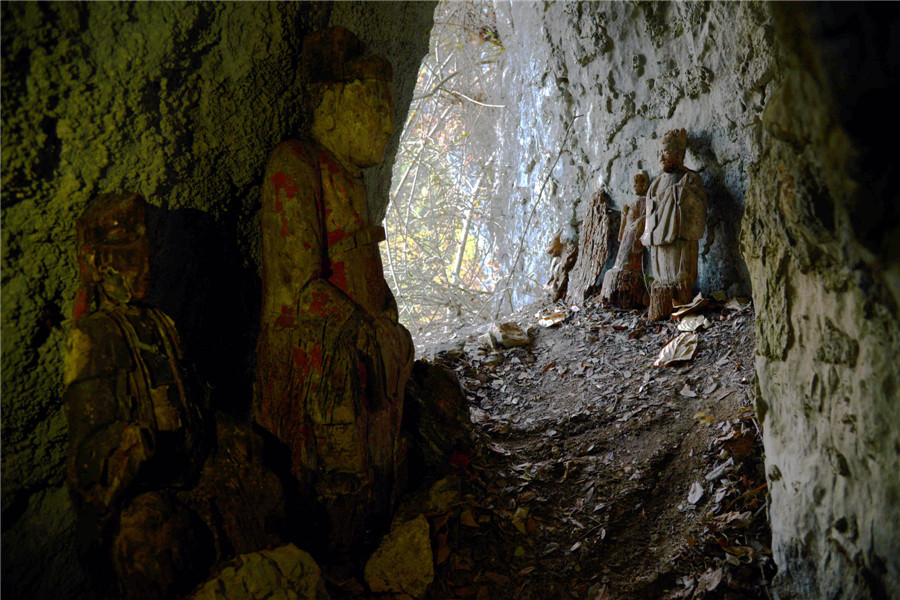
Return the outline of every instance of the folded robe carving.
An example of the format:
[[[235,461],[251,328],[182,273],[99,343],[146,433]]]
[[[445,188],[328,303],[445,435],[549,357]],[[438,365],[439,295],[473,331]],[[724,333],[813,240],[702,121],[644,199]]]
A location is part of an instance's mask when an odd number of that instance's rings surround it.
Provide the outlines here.
[[[307,36],[302,59],[313,97],[311,138],[282,142],[270,156],[264,177],[262,211],[263,263],[263,297],[253,413],[255,420],[290,447],[293,475],[315,495],[329,517],[329,548],[340,556],[388,525],[389,516],[403,478],[404,447],[400,434],[404,389],[412,368],[413,348],[409,332],[399,323],[395,300],[384,279],[378,243],[385,238],[383,228],[371,222],[360,169],[380,163],[392,130],[391,67],[384,59],[368,54],[359,40],[345,29],[335,28]]]

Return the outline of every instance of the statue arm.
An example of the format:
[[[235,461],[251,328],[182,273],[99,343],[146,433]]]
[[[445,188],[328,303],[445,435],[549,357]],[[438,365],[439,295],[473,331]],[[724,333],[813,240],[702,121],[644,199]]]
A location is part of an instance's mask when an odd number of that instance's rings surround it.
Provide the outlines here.
[[[701,239],[704,235],[706,223],[707,199],[702,180],[696,172],[688,172],[679,184],[680,225],[678,235],[678,239],[692,241]]]
[[[326,241],[323,229],[321,184],[314,149],[304,142],[290,141],[281,144],[274,150],[268,162],[263,185],[261,223],[263,238],[263,264],[267,289],[273,309],[277,312],[284,306],[293,306],[301,289],[311,281],[324,277]]]
[[[627,204],[622,208],[621,215],[620,226],[617,241],[621,242],[628,223],[628,217],[631,210],[631,206]]]
[[[653,213],[655,208],[658,186],[660,179],[656,178],[651,184],[645,197],[644,223],[643,232],[640,237],[640,241],[644,247],[648,247],[652,246],[651,234],[656,224],[656,220]]]

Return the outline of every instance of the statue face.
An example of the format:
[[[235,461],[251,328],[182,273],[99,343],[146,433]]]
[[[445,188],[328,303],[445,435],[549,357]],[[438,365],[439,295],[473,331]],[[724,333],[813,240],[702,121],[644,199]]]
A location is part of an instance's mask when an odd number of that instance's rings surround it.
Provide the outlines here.
[[[94,263],[101,278],[100,285],[106,297],[116,303],[125,303],[133,299],[144,299],[149,291],[150,278],[149,259],[149,242],[145,233],[145,229],[142,225],[135,230],[126,232],[127,239],[123,239],[124,243],[104,246],[100,248],[94,258]]]
[[[367,167],[376,165],[382,162],[386,146],[393,132],[393,114],[389,83],[377,80],[358,80],[343,85],[334,104],[334,131],[332,136],[339,148],[332,148],[357,167]]]
[[[679,150],[674,144],[667,144],[659,146],[660,148],[658,156],[660,165],[663,171],[668,173],[673,171],[682,166],[684,157],[684,152]]]

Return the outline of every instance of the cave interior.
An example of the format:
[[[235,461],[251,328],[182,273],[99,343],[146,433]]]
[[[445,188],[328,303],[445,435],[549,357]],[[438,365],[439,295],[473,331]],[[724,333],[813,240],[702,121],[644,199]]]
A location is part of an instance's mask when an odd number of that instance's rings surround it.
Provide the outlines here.
[[[684,127],[688,133],[687,164],[701,173],[709,201],[706,236],[700,242],[698,292],[753,297],[756,337],[754,399],[763,437],[772,553],[778,573],[769,592],[780,598],[899,598],[900,590],[900,346],[900,202],[890,189],[889,140],[900,61],[900,23],[889,3],[515,2],[497,0],[492,5],[503,50],[497,90],[496,210],[527,249],[543,249],[555,229],[580,226],[597,180],[606,185],[617,211],[629,199],[635,170],[655,171],[655,151],[665,130]],[[434,20],[434,2],[227,2],[209,3],[3,2],[2,15],[2,587],[14,597],[94,597],[76,548],[74,510],[65,485],[68,435],[63,398],[63,355],[78,279],[74,223],[89,200],[108,191],[134,191],[146,197],[155,282],[150,301],[172,317],[199,372],[211,385],[216,410],[249,420],[260,306],[261,237],[258,216],[266,160],[276,145],[308,127],[298,107],[308,94],[299,67],[304,36],[329,26],[344,26],[393,65],[394,133],[383,163],[364,172],[372,219],[384,219],[397,147]],[[529,200],[543,184],[550,191],[533,227],[522,227]],[[536,250],[528,258],[545,270],[550,258]]]

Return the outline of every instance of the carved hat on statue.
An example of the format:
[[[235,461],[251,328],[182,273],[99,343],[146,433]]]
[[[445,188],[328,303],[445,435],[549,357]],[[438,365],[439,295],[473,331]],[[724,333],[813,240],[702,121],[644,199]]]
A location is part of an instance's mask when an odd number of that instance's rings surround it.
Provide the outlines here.
[[[661,140],[661,146],[676,150],[682,157],[686,151],[687,143],[687,136],[686,129],[682,128],[683,129],[675,129],[667,131],[663,136]]]
[[[76,223],[76,234],[80,280],[80,286],[75,304],[74,317],[76,321],[90,313],[92,305],[101,287],[112,301],[127,302],[133,297],[142,298],[147,292],[149,269],[149,244],[146,234],[146,202],[139,194],[129,193],[103,193],[88,204]]]
[[[356,80],[372,80],[391,81],[393,74],[391,65],[386,59],[368,52],[366,47],[355,34],[342,27],[334,27],[311,33],[304,39],[301,60],[301,68],[307,83],[314,84],[348,82]]]

